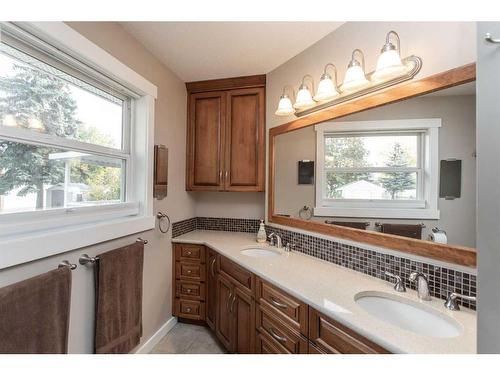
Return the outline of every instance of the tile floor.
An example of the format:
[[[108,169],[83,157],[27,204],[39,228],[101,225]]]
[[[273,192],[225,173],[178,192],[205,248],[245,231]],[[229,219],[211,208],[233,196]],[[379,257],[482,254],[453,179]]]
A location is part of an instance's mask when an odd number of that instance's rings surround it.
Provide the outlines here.
[[[212,332],[207,327],[194,325],[190,324],[178,323],[153,349],[150,353],[153,354],[222,354],[226,352],[224,348],[219,343]]]

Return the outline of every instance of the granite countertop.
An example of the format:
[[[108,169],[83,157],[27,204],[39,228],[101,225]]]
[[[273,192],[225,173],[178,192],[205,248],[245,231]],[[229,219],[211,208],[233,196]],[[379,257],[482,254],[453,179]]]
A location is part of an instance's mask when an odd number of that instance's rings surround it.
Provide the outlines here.
[[[255,241],[255,234],[197,230],[172,239],[176,243],[193,243],[206,245],[264,279],[272,283],[321,312],[345,325],[374,342],[394,353],[436,354],[453,353],[476,353],[476,313],[469,309],[463,308],[459,311],[450,311],[443,306],[444,300],[434,298],[430,301],[419,301],[416,292],[410,289],[405,293],[399,293],[393,290],[391,283],[297,252],[286,253],[280,249],[281,256],[273,257],[250,257],[240,253],[243,248],[263,246]],[[454,319],[461,325],[462,332],[459,336],[450,338],[430,337],[408,331],[374,317],[367,312],[355,302],[354,296],[358,293],[367,291],[388,293],[394,295],[396,299],[406,298],[426,309]]]

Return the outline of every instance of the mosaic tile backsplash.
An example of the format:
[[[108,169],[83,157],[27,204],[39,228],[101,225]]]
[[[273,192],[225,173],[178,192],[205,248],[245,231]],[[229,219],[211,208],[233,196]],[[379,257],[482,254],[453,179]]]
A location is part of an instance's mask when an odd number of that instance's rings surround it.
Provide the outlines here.
[[[295,243],[294,251],[301,252],[380,279],[391,281],[385,274],[386,271],[399,275],[404,279],[407,288],[415,289],[415,283],[411,283],[408,279],[411,272],[418,271],[428,276],[430,293],[433,297],[444,299],[452,292],[468,295],[475,296],[477,291],[475,275],[427,263],[421,262],[398,256],[386,254],[317,237],[275,227],[266,224],[266,232],[269,233],[273,231],[282,237],[284,243]],[[197,217],[173,224],[173,238],[193,230],[218,230],[223,231],[257,233],[260,220]],[[476,306],[475,302],[458,301],[461,305],[475,310]]]

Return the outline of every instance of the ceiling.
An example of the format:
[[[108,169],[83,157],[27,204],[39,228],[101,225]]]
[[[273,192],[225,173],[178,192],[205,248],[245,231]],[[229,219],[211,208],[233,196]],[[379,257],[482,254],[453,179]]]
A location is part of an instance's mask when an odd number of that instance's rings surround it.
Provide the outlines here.
[[[179,77],[185,82],[268,73],[339,27],[343,22],[121,22],[121,25]]]

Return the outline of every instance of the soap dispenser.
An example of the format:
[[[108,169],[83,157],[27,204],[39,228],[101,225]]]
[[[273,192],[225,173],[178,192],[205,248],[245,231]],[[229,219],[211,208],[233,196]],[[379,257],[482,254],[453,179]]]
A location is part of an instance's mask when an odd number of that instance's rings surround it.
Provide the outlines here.
[[[257,242],[260,243],[265,243],[267,239],[267,235],[266,234],[264,220],[260,220],[260,224],[259,229],[257,233]]]

